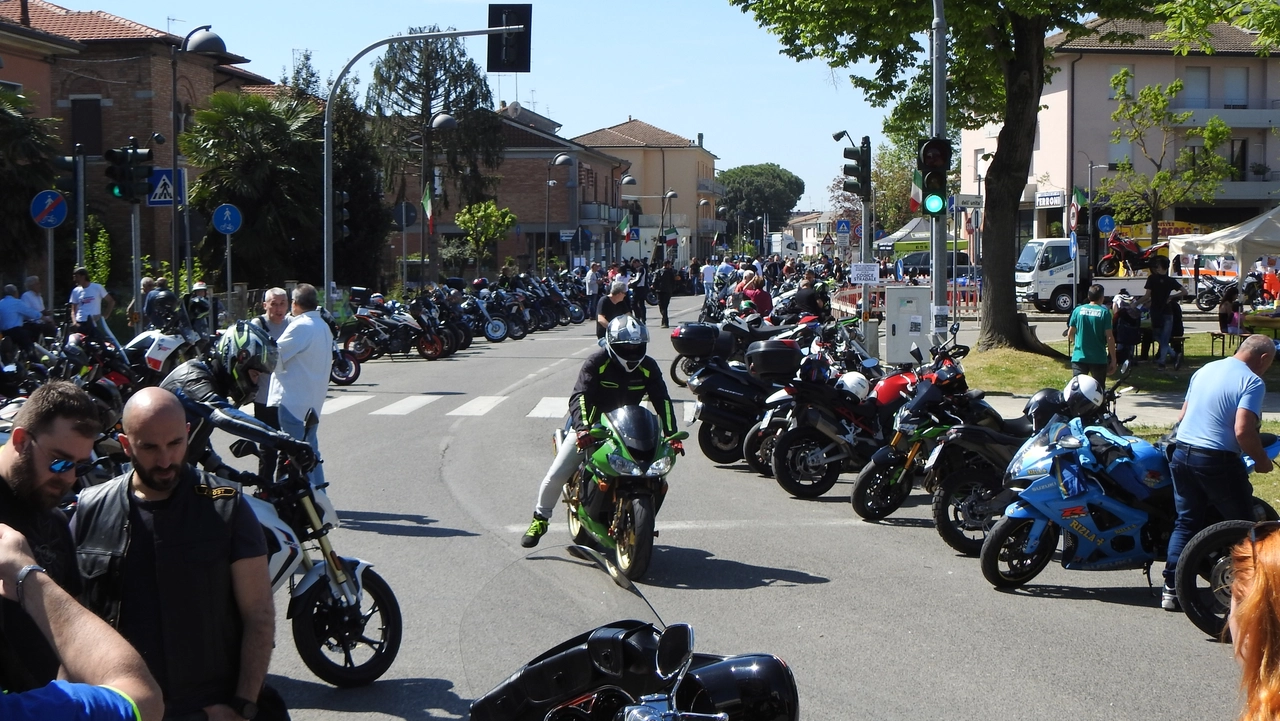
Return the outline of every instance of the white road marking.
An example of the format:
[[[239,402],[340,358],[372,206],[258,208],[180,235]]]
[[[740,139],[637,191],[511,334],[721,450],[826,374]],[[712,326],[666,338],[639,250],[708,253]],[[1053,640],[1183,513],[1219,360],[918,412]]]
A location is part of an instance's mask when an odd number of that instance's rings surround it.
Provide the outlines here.
[[[321,411],[321,415],[328,415],[337,412],[373,398],[376,394],[352,394],[326,400],[323,405]]]
[[[446,414],[452,416],[483,416],[503,401],[507,399],[506,395],[500,396],[479,396],[471,400]]]
[[[526,416],[533,418],[560,418],[567,414],[569,397],[543,397],[538,403]]]
[[[406,415],[414,411],[440,399],[440,395],[420,395],[406,397],[377,410],[371,412],[369,415]]]

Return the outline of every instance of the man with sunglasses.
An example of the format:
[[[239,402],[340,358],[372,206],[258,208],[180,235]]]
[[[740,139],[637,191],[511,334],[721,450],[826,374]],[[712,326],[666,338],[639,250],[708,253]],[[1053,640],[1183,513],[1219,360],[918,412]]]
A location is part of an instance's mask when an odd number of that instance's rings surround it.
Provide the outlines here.
[[[1252,510],[1252,488],[1242,457],[1244,453],[1254,460],[1257,473],[1269,473],[1274,468],[1262,445],[1258,430],[1265,385],[1261,378],[1275,358],[1276,350],[1273,340],[1259,333],[1245,339],[1232,357],[1206,364],[1192,376],[1179,420],[1176,449],[1170,463],[1177,519],[1169,541],[1161,600],[1161,607],[1168,611],[1180,611],[1174,585],[1178,559],[1187,542],[1207,525],[1207,515],[1211,508],[1217,510],[1224,520],[1254,520]]]
[[[81,590],[74,545],[64,516],[56,507],[72,489],[78,472],[88,463],[100,426],[98,408],[87,393],[69,382],[51,381],[32,393],[16,416],[9,440],[0,450],[0,522],[12,527],[28,540],[36,562],[66,592],[75,597]],[[58,677],[60,660],[35,623],[13,600],[0,601],[0,683],[11,693],[44,686]]]

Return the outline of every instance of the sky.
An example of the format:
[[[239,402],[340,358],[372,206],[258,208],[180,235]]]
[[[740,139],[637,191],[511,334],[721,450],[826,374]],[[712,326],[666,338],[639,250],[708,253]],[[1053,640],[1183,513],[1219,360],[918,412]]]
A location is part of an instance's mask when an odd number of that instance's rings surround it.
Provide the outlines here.
[[[856,141],[867,134],[875,147],[883,140],[882,125],[886,110],[871,107],[849,81],[850,70],[833,70],[818,61],[798,62],[780,54],[778,40],[726,0],[545,0],[533,3],[532,73],[489,76],[495,100],[516,101],[563,124],[561,135],[567,138],[627,121],[628,115],[690,139],[703,132],[705,147],[719,157],[717,169],[772,161],[801,177],[807,186],[797,209],[827,209],[827,187],[845,162],[832,133],[846,129]],[[487,27],[487,3],[474,0],[368,0],[358,3],[329,0],[223,0],[217,3],[178,3],[168,6],[148,0],[50,0],[72,10],[103,10],[180,36],[206,23],[225,40],[228,50],[251,60],[244,68],[277,81],[292,64],[294,50],[310,49],[321,79],[331,78],[358,51],[377,40],[428,24],[467,30]],[[470,55],[484,65],[487,40],[481,37],[466,39]],[[370,64],[363,59],[353,70],[367,82]],[[851,70],[865,76],[871,70],[865,66]]]

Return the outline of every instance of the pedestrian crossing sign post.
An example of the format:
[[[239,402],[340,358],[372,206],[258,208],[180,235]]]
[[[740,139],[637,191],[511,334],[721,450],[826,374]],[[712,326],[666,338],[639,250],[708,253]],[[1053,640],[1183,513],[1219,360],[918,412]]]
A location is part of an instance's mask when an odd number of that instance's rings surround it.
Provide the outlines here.
[[[174,169],[155,167],[149,179],[153,192],[147,196],[147,205],[151,207],[166,206],[174,206],[174,198],[180,198],[184,197],[180,181],[175,181]]]

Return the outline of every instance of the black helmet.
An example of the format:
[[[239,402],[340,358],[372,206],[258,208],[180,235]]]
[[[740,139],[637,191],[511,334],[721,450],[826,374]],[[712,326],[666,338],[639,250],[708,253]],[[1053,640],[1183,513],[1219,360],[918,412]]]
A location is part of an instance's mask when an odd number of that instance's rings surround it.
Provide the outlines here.
[[[115,383],[106,379],[100,379],[85,387],[86,392],[92,397],[99,411],[102,432],[106,432],[112,429],[120,420],[124,404],[121,393]]]
[[[1045,427],[1052,417],[1063,410],[1065,405],[1062,393],[1056,389],[1046,388],[1034,394],[1027,402],[1024,408],[1024,415],[1032,420],[1033,428],[1038,431]]]

